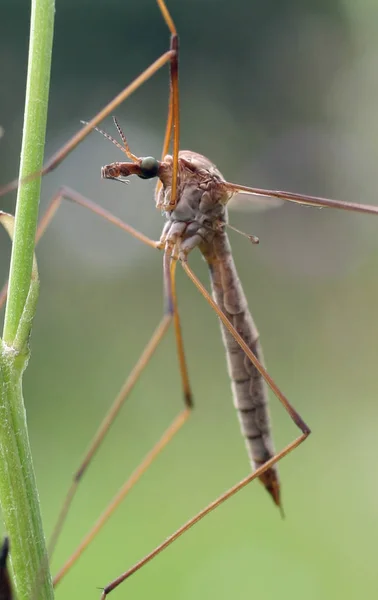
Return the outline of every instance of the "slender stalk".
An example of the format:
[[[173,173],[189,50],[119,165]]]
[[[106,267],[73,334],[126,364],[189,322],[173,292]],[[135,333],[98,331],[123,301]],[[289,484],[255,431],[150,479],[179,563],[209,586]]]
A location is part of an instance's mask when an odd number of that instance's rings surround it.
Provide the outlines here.
[[[7,532],[10,538],[11,550],[11,561],[18,600],[29,600],[34,597],[45,599],[53,598],[51,578],[47,568],[47,556],[36,484],[30,449],[22,391],[22,376],[29,359],[29,338],[37,301],[39,284],[36,264],[33,259],[40,190],[40,177],[19,187],[14,226],[9,224],[9,217],[3,214],[0,219],[13,238],[8,297],[5,315],[3,336],[0,349],[0,502]],[[20,179],[41,169],[43,161],[53,33],[54,9],[54,0],[32,0],[29,57],[20,171]],[[38,593],[35,585],[38,579]]]
[[[43,163],[51,60],[54,12],[54,0],[32,0],[32,6],[29,51],[29,60],[26,93],[22,149],[19,178],[25,178],[30,174],[41,169]],[[19,187],[16,208],[16,220],[10,270],[8,298],[5,315],[3,339],[6,344],[11,345],[15,336],[29,290],[38,213],[41,179],[37,178]]]

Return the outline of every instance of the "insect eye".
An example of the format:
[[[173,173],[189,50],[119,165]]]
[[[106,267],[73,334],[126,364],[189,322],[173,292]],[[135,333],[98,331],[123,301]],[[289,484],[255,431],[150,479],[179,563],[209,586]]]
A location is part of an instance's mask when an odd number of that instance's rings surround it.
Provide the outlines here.
[[[141,160],[140,166],[141,172],[139,177],[143,179],[147,179],[152,178],[157,176],[159,168],[159,162],[155,158],[151,157],[146,157]]]

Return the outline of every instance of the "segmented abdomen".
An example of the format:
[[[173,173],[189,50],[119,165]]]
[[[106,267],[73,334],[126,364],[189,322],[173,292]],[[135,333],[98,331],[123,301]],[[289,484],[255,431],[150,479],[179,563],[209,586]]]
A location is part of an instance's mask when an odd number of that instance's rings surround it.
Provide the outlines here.
[[[234,404],[237,410],[242,433],[245,439],[247,450],[252,465],[255,469],[275,455],[271,432],[266,383],[239,345],[221,322],[222,335],[226,351],[229,375],[231,379]],[[259,361],[263,363],[263,359],[258,332],[251,316],[243,290],[238,277],[227,235],[223,231],[215,236],[213,242],[202,248],[202,252],[209,266],[213,296],[218,305],[247,344]],[[272,467],[262,475],[260,479],[272,496],[276,504],[280,505],[279,494],[279,480],[276,468]]]

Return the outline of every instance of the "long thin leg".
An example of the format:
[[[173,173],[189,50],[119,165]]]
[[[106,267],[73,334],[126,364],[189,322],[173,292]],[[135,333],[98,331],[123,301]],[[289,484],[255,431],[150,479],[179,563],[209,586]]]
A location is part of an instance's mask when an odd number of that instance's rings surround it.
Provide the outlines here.
[[[58,190],[51,202],[59,202],[64,198],[74,202],[90,210],[96,214],[130,234],[138,240],[155,249],[158,249],[158,243],[152,240],[105,209],[104,209],[78,192],[68,187],[64,186]],[[46,224],[44,226],[46,229]]]
[[[55,586],[59,583],[73,565],[98,533],[126,496],[160,453],[167,445],[188,419],[190,412],[186,407],[175,419],[165,432],[161,438],[134,471],[130,477],[120,489],[101,515],[93,527],[83,539],[75,551],[56,575],[53,581]]]
[[[141,357],[123,386],[108,413],[101,424],[80,466],[74,475],[73,480],[61,510],[49,544],[49,553],[52,554],[64,522],[80,481],[89,464],[130,392],[165,334],[174,316],[168,313],[162,320],[145,349]],[[116,225],[139,240],[153,248],[157,248],[157,243],[147,237],[111,213],[74,190],[67,187],[62,187],[54,195],[38,226],[36,237],[36,243],[38,243],[58,209],[63,199],[70,200],[81,206],[90,210],[99,216]],[[0,308],[6,297],[7,285],[6,283],[0,293]]]
[[[216,312],[235,339],[242,348],[261,375],[267,382],[291,416],[293,420],[302,431],[301,435],[251,474],[242,480],[219,497],[182,526],[151,552],[129,569],[104,588],[101,599],[104,600],[107,594],[117,587],[130,576],[151,560],[166,548],[185,532],[220,505],[256,478],[260,477],[277,462],[301,444],[310,434],[310,430],[273,381],[264,368],[254,355],[241,337],[214,301],[193,272],[185,260],[181,260],[183,268],[204,297]]]
[[[135,368],[99,429],[82,464],[75,477],[64,504],[60,519],[56,528],[56,539],[59,534],[80,479],[118,412],[126,397],[129,392],[161,339],[172,318],[174,322],[177,349],[185,406],[184,410],[179,414],[157,443],[147,455],[111,501],[94,525],[54,578],[54,585],[58,584],[92,541],[143,474],[189,418],[193,405],[192,395],[189,380],[183,345],[180,320],[178,312],[175,279],[177,260],[172,259],[170,249],[164,254],[164,275],[166,299],[166,315]]]
[[[122,406],[165,334],[174,316],[173,314],[167,314],[163,318],[130,375],[124,384],[108,413],[101,424],[81,464],[75,474],[61,510],[49,544],[49,552],[51,556],[80,482],[85,472]],[[157,248],[157,243],[147,237],[119,219],[111,213],[77,192],[67,187],[62,187],[56,192],[51,201],[39,224],[36,236],[36,243],[40,240],[60,205],[63,199],[68,199],[104,218],[153,248]],[[0,301],[4,301],[6,297],[7,285],[6,283],[0,294]],[[149,464],[140,467],[139,478]],[[159,452],[159,445],[163,447],[162,442],[158,442],[155,454]],[[135,472],[133,479],[137,480]]]
[[[40,172],[35,173],[24,179],[25,183],[38,176],[47,174],[56,168],[62,161],[101,121],[114,112],[116,108],[167,63],[171,61],[171,81],[173,81],[173,118],[175,130],[174,139],[174,158],[176,166],[176,179],[177,177],[177,167],[179,143],[179,123],[178,76],[177,60],[176,53],[178,49],[178,45],[176,28],[165,4],[164,0],[157,0],[158,5],[165,21],[171,33],[171,49],[163,54],[128,85],[112,100],[92,119],[78,132],[57,152],[47,161]],[[18,187],[20,181],[16,179],[0,188],[0,196],[2,196]],[[176,193],[176,182],[174,185],[174,197]]]
[[[43,235],[47,227],[52,220],[58,208],[59,208],[62,197],[59,191],[53,197],[48,206],[44,214],[41,219],[36,232],[36,245]],[[0,294],[0,309],[2,308],[5,302],[7,296],[8,286],[8,282],[6,282],[1,289]]]
[[[179,40],[176,28],[172,18],[163,0],[157,0],[161,11],[168,26],[171,32],[170,50],[172,51],[172,56],[170,62],[170,90],[167,121],[161,159],[162,161],[168,152],[173,131],[173,162],[172,181],[171,198],[169,208],[173,209],[176,204],[177,200],[178,172],[178,161],[180,137],[179,80]],[[158,179],[155,192],[156,197],[163,183]]]
[[[273,457],[252,473],[235,485],[211,503],[177,530],[151,552],[129,569],[106,586],[103,591],[100,600],[104,600],[106,596],[128,578],[170,545],[175,541],[183,534],[211,512],[230,498],[256,478],[260,477],[270,468],[282,458],[288,454],[302,443],[307,437],[309,433],[304,433],[287,446],[280,452]]]
[[[177,34],[173,34],[171,40],[171,46],[174,51],[170,63],[170,77],[172,93],[172,108],[173,130],[173,160],[172,179],[171,196],[169,206],[171,210],[176,206],[178,193],[178,161],[180,138],[180,118],[179,95],[179,65],[178,61],[179,57],[179,39]]]
[[[103,526],[135,484],[177,432],[179,431],[190,415],[193,403],[182,340],[180,320],[178,312],[175,279],[175,275],[177,260],[172,260],[170,254],[165,258],[165,267],[168,283],[166,287],[167,303],[167,313],[163,318],[130,375],[123,386],[109,411],[100,426],[81,464],[75,474],[61,510],[49,544],[49,552],[51,556],[80,482],[85,472],[126,399],[164,336],[172,320],[174,321],[175,333],[181,377],[182,381],[185,409],[179,414],[160,439],[125,483],[72,555],[56,576],[54,583],[58,583],[76,561]],[[77,192],[67,187],[62,187],[56,192],[40,222],[37,232],[36,241],[40,240],[60,205],[62,199],[68,199],[104,218],[153,248],[157,248],[158,244],[119,219],[111,213]],[[6,286],[3,294],[6,298]]]
[[[168,113],[165,134],[161,156],[161,160],[163,161],[169,150],[170,142],[172,134],[173,124],[173,100],[172,87],[170,86],[169,102],[168,109]],[[155,188],[155,198],[157,198],[160,190],[162,186],[162,183],[160,179],[158,179]]]
[[[182,336],[180,319],[178,310],[175,280],[176,268],[178,259],[172,258],[172,248],[165,249],[163,267],[164,283],[164,287],[167,306],[166,310],[172,314],[174,318],[174,323],[176,343],[177,352],[182,383],[184,395],[184,400],[185,404],[189,409],[193,407],[193,401],[191,392]]]
[[[162,55],[126,87],[92,119],[79,131],[57,152],[46,162],[41,171],[27,177],[22,181],[25,183],[40,175],[44,175],[54,170],[63,160],[98,124],[110,114],[127,98],[164,65],[170,61],[172,57],[172,51],[170,50]],[[0,187],[0,197],[11,191],[16,189],[21,181],[15,179],[4,186]]]
[[[173,90],[172,78],[172,63],[175,59],[177,63],[177,55],[174,59],[173,55],[171,59],[170,78],[170,90],[169,99],[168,114],[165,135],[163,146],[162,154],[161,158],[163,159],[168,152],[171,138],[174,118],[174,104],[178,105],[178,89]],[[175,25],[164,1],[165,0],[157,0],[160,10],[167,25],[171,33],[170,50],[176,52],[174,39],[177,37],[177,31]],[[158,183],[159,186],[160,181]]]
[[[173,109],[172,90],[170,89],[168,112],[165,134],[161,156],[162,162],[169,150],[170,142],[172,136],[173,124]],[[162,185],[161,179],[158,179],[157,184],[157,190],[159,190]]]
[[[36,243],[38,243],[58,209],[63,199],[69,200],[81,206],[90,210],[99,216],[130,234],[138,240],[155,249],[159,248],[158,243],[141,233],[105,209],[76,191],[68,187],[63,186],[56,192],[51,201],[39,224],[36,235]],[[0,309],[5,301],[7,293],[7,284],[6,282],[0,292]]]
[[[80,466],[76,472],[58,517],[57,523],[52,534],[49,546],[50,557],[55,546],[80,482],[91,461],[126,399],[166,332],[174,316],[173,314],[167,314],[162,320],[129,377],[125,383],[99,428]],[[63,199],[68,199],[91,211],[127,232],[151,247],[158,248],[158,243],[150,239],[92,201],[75,191],[67,187],[62,187],[56,192],[51,201],[39,224],[36,235],[36,243],[38,243],[58,209]],[[170,438],[186,419],[186,410],[177,419],[135,472],[129,481],[129,488],[131,488],[146,470],[153,460],[168,442]],[[6,298],[7,290],[6,283],[0,293],[0,307]],[[40,571],[37,575],[35,588],[37,592],[39,578],[44,569],[47,568],[47,564],[40,564]]]
[[[180,319],[178,310],[176,290],[175,279],[175,275],[177,263],[177,260],[172,260],[170,267],[172,286],[172,294],[174,323],[176,343],[177,353],[178,357],[183,389],[185,405],[189,409],[193,408],[193,401],[185,355],[182,335]]]
[[[280,389],[278,387],[266,370],[256,357],[225,315],[221,310],[191,269],[185,259],[181,263],[186,273],[219,317],[225,326],[243,350],[257,370],[267,383],[273,392],[287,411],[293,421],[297,426],[306,436],[312,433],[310,429],[297,412]]]
[[[172,211],[177,202],[178,176],[178,161],[180,138],[180,113],[179,90],[179,40],[176,27],[164,1],[165,0],[157,0],[160,9],[164,19],[171,33],[170,49],[172,53],[170,61],[170,91],[168,115],[162,154],[162,159],[167,154],[169,147],[173,128],[173,160],[172,183],[170,203],[168,209]],[[157,183],[156,192],[161,188],[161,182]]]
[[[0,309],[2,308],[5,302],[7,296],[8,286],[8,281],[6,281],[6,282],[1,289],[0,294]]]
[[[51,557],[74,497],[77,491],[79,485],[89,465],[115,420],[124,403],[138,380],[167,331],[172,320],[171,314],[164,316],[144,350],[141,356],[128,377],[114,401],[111,407],[101,423],[79,467],[74,474],[72,482],[60,511],[59,516],[49,543],[49,555]]]

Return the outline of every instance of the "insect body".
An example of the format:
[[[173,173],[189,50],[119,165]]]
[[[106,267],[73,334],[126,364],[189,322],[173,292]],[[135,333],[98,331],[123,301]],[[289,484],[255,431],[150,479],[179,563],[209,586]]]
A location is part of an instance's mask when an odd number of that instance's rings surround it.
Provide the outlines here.
[[[171,259],[186,262],[189,252],[198,247],[208,264],[213,294],[216,303],[231,325],[240,335],[257,359],[262,363],[262,357],[258,332],[248,308],[247,302],[235,267],[227,234],[225,230],[228,221],[227,204],[235,193],[215,165],[202,155],[189,151],[180,151],[178,161],[178,175],[177,198],[174,208],[169,210],[171,203],[173,158],[169,154],[160,162],[151,157],[138,159],[127,149],[127,154],[136,160],[132,163],[114,163],[102,168],[102,178],[115,179],[135,174],[143,179],[158,176],[163,185],[156,188],[156,207],[162,209],[167,220],[158,245]],[[270,423],[266,384],[262,376],[225,325],[221,324],[223,341],[226,349],[229,374],[231,379],[234,401],[250,459],[254,468],[260,467],[275,455]],[[271,467],[260,478],[276,504],[280,507],[280,488],[276,467]]]

